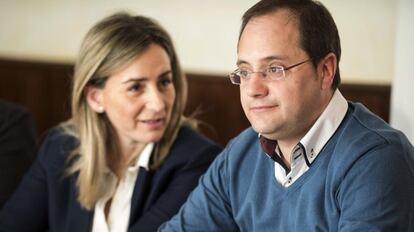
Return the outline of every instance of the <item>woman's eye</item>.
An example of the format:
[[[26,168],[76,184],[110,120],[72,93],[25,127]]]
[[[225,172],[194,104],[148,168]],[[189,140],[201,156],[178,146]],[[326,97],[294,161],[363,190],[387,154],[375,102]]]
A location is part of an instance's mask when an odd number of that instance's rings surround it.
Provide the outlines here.
[[[135,83],[131,85],[128,89],[128,91],[136,92],[140,90],[141,88],[141,84],[137,83]]]
[[[162,87],[166,87],[170,85],[171,83],[172,85],[172,80],[169,78],[165,78],[160,80],[160,84]]]

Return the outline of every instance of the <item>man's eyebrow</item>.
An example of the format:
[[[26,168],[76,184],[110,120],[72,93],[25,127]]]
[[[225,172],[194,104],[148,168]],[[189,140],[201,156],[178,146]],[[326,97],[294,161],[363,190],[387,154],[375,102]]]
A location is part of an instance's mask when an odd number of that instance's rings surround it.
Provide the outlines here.
[[[236,63],[237,67],[238,66],[242,64],[248,64],[248,62],[243,60],[238,60]]]
[[[281,61],[279,60],[284,60],[285,57],[281,56],[269,56],[262,58],[261,61],[268,61],[277,60]],[[238,66],[244,64],[248,64],[250,63],[244,60],[239,59],[236,64]]]

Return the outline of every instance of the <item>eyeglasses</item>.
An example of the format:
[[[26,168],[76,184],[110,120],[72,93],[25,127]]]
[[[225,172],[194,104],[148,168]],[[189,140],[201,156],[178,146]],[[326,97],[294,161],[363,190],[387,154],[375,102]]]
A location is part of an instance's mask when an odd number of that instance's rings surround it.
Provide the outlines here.
[[[281,66],[273,65],[267,68],[262,71],[257,71],[255,72],[243,69],[237,69],[231,73],[229,75],[232,84],[239,85],[241,84],[242,80],[245,81],[249,80],[251,74],[256,73],[261,73],[264,79],[265,78],[270,78],[270,80],[279,80],[285,78],[285,72],[288,70],[298,66],[305,63],[313,60],[312,58],[307,60],[306,60],[290,66],[286,67],[286,68]]]

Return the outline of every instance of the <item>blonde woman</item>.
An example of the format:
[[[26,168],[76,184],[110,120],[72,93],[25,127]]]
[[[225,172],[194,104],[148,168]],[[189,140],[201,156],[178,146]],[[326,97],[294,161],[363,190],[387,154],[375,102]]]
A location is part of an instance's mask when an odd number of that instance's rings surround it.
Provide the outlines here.
[[[43,145],[36,161],[11,199],[6,204],[0,214],[0,231],[117,231],[155,231],[158,226],[175,214],[190,192],[196,185],[199,177],[206,169],[221,149],[191,129],[189,121],[183,116],[186,98],[186,80],[181,71],[172,42],[167,32],[159,25],[149,18],[122,13],[118,13],[102,20],[89,31],[83,41],[75,68],[72,96],[72,118],[50,132]]]

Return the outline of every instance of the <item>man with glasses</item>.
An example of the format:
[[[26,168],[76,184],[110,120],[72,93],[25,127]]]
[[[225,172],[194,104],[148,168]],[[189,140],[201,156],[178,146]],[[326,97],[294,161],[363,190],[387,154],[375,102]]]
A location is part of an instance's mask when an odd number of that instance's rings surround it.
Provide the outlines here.
[[[244,14],[238,45],[238,67],[230,76],[231,82],[239,86],[243,109],[252,126],[230,142],[222,153],[213,163],[178,214],[161,227],[161,231],[401,231],[414,231],[414,148],[402,133],[392,128],[360,104],[347,102],[337,88],[340,82],[339,63],[341,52],[339,35],[334,21],[328,10],[321,3],[311,0],[261,0]]]

